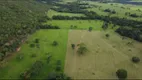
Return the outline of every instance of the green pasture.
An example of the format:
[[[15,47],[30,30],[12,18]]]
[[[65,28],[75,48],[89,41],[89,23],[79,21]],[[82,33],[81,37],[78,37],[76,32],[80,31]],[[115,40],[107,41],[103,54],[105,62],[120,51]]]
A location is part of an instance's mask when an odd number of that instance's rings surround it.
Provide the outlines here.
[[[0,78],[3,79],[15,79],[20,78],[20,73],[23,72],[31,67],[34,62],[38,60],[42,61],[44,63],[42,69],[37,77],[38,78],[43,78],[47,77],[48,73],[54,71],[55,71],[57,60],[61,60],[61,64],[62,70],[60,71],[63,71],[64,67],[65,58],[67,42],[68,35],[68,31],[66,30],[39,30],[31,36],[29,38],[21,47],[21,50],[18,52],[13,54],[13,56],[11,56],[10,60],[5,61],[3,65],[0,70]],[[33,44],[35,39],[39,39],[39,44],[40,48],[32,48],[28,45]],[[47,63],[47,59],[48,55],[50,55],[52,56],[50,61],[51,62]],[[23,59],[19,60],[17,60],[17,56],[20,56],[18,55],[23,55]],[[57,41],[59,45],[55,46],[52,45],[53,41]],[[35,53],[36,57],[31,57],[33,53],[34,55]]]

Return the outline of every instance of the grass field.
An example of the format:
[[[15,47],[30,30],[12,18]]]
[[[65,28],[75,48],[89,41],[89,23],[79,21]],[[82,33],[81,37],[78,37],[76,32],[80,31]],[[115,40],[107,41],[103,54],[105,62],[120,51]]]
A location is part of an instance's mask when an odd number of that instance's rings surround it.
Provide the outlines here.
[[[94,31],[90,32],[81,30],[70,30],[69,33],[68,43],[67,50],[66,59],[65,70],[64,70],[66,74],[70,76],[74,79],[76,80],[77,79],[117,79],[116,72],[118,69],[122,68],[127,70],[128,72],[128,79],[140,79],[142,78],[141,73],[142,75],[142,62],[135,64],[131,61],[131,59],[133,56],[137,56],[141,58],[142,58],[142,54],[141,56],[142,51],[141,46],[142,48],[142,43],[139,43],[128,38],[127,38],[124,40],[121,39],[123,38],[114,32],[110,31]],[[76,51],[77,51],[77,48],[75,48],[75,50],[72,49],[71,44],[76,44],[76,45],[83,42],[84,43],[85,43],[88,49],[88,53],[87,51],[84,55],[78,55]],[[105,36],[106,33],[110,34],[110,36],[111,37],[107,38]],[[128,42],[130,42],[133,41],[133,45],[127,45]]]
[[[123,18],[123,17],[134,20],[142,20],[142,18],[141,17],[137,18],[130,17],[125,15],[126,12],[130,12],[132,14],[136,13],[138,15],[142,15],[142,12],[137,11],[138,9],[142,10],[142,6],[138,6],[134,5],[126,4],[113,3],[113,5],[110,4],[112,3],[109,3],[105,4],[107,3],[102,3],[89,1],[87,2],[91,5],[100,6],[102,7],[100,9],[95,7],[90,8],[86,9],[90,11],[95,11],[97,14],[101,15],[105,15],[105,16],[110,14],[108,13],[103,11],[106,9],[114,10],[118,13],[115,14],[111,14],[112,18],[113,16],[118,17]]]
[[[19,78],[21,72],[23,72],[27,69],[31,67],[33,63],[37,60],[39,60],[43,61],[44,64],[40,73],[37,77],[38,78],[43,78],[47,77],[48,73],[54,71],[55,71],[56,64],[57,60],[61,60],[62,64],[61,63],[62,69],[61,71],[63,71],[64,67],[64,63],[66,51],[68,31],[66,30],[40,30],[35,33],[27,40],[25,44],[23,44],[20,51],[16,53],[15,53],[7,60],[3,61],[3,65],[0,68],[0,79],[15,79]],[[36,38],[41,39],[39,40],[40,46],[40,48],[30,48],[29,46]],[[52,56],[51,60],[49,64],[47,64],[47,53],[50,53]],[[19,55],[23,55],[24,56],[22,60],[19,61],[15,58]],[[52,47],[52,43],[54,40],[58,42],[59,45],[54,47],[53,45]],[[31,56],[32,54],[36,54],[37,57],[32,58]],[[2,62],[1,63],[2,65]]]
[[[50,18],[52,18],[52,16],[60,15],[63,16],[71,16],[69,17],[76,16],[80,16],[78,17],[82,16],[86,16],[83,14],[81,14],[69,13],[58,12],[53,10],[49,10],[47,16]]]
[[[101,28],[103,24],[103,21],[91,20],[51,20],[53,21],[49,21],[46,23],[44,24],[49,24],[54,26],[58,26],[62,29],[70,29],[71,27],[71,25],[76,26],[78,27],[74,29],[89,29],[89,27],[93,27],[93,30],[102,30],[102,28]]]

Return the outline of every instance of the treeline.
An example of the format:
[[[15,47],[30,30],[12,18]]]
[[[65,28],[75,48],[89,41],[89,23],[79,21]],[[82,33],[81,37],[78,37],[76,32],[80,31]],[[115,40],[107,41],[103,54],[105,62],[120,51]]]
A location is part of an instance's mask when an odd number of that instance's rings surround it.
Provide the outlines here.
[[[142,42],[142,28],[140,29],[136,28],[135,30],[135,28],[125,27],[121,27],[117,29],[116,32],[123,36],[126,36],[135,40]]]
[[[108,23],[113,23],[115,25],[124,26],[128,26],[132,29],[131,30],[127,29],[128,28],[124,29],[126,28],[123,29],[123,27],[118,29],[116,32],[118,32],[120,35],[129,37],[134,39],[138,41],[141,41],[142,29],[142,21],[131,20],[124,18],[114,17],[99,15],[95,12],[91,11],[82,11],[81,13],[85,15],[85,16],[76,17],[62,16],[58,15],[60,16],[53,16],[52,19],[57,20],[101,20]],[[135,31],[137,28],[139,31],[140,32]]]
[[[59,26],[55,26],[46,24],[42,25],[43,24],[39,25],[35,28],[38,30],[39,29],[60,29],[60,27]]]
[[[44,4],[37,2],[33,0],[3,0],[1,1],[0,2],[0,56],[0,60],[3,60],[8,54],[17,50],[22,42],[24,42],[25,39],[26,41],[27,36],[35,32],[36,30],[36,26],[40,24],[45,21],[46,21],[47,18],[45,12],[48,11],[48,6]]]

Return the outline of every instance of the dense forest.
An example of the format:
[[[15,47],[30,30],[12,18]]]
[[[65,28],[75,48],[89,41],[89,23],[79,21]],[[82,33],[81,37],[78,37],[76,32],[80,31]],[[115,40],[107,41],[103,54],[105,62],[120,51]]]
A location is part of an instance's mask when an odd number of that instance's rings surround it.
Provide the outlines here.
[[[36,26],[40,24],[40,22],[41,22],[45,21],[47,17],[46,17],[45,13],[48,9],[50,7],[46,5],[32,0],[3,0],[1,1],[0,2],[0,53],[2,56],[1,60],[3,60],[3,59],[7,54],[11,52],[16,51],[16,50],[19,46],[28,36],[29,35],[36,31]]]

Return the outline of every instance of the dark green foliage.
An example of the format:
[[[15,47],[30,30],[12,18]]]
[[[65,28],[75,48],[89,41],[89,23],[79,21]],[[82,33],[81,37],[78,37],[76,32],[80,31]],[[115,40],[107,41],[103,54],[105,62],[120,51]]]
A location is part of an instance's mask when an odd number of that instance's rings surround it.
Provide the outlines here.
[[[39,43],[39,39],[35,39],[35,43]]]
[[[52,57],[52,55],[48,54],[47,57],[47,63],[49,64],[50,61]]]
[[[1,62],[4,58],[4,54],[2,53],[0,53],[0,60]]]
[[[78,45],[79,47],[77,51],[79,54],[83,54],[89,50],[87,49],[85,44],[83,43],[82,43]]]
[[[111,35],[107,34],[106,33],[106,37],[109,37]]]
[[[47,79],[48,80],[56,80],[57,74],[58,73],[52,72],[48,74]]]
[[[59,26],[47,25],[48,24],[44,25],[42,24],[40,25],[36,28],[45,29],[60,29],[60,27]]]
[[[72,49],[74,49],[75,48],[75,44],[71,44]]]
[[[89,27],[89,31],[92,31],[93,27]]]
[[[105,22],[102,27],[105,31],[108,27],[108,23]]]
[[[35,47],[35,44],[32,43],[31,45],[30,43],[30,47],[33,48]]]
[[[48,80],[71,80],[71,77],[66,76],[64,73],[60,73],[52,72],[48,74],[47,79]]]
[[[117,75],[119,79],[126,79],[127,77],[127,71],[124,69],[119,69],[118,71],[117,69],[116,75]]]
[[[140,58],[138,57],[132,57],[132,61],[135,63],[136,63],[140,62]]]
[[[60,71],[61,70],[61,66],[59,65],[56,66],[56,71]]]
[[[120,35],[129,37],[138,41],[142,42],[142,34],[140,28],[136,28],[138,29],[134,28],[134,29],[130,27],[121,27],[117,29],[116,32],[118,32]]]
[[[57,60],[57,65],[61,65],[61,60]]]
[[[57,41],[53,41],[52,45],[55,46],[59,45],[58,44],[58,42]]]
[[[28,79],[33,78],[38,75],[43,65],[43,62],[41,61],[36,61],[31,67],[30,69],[26,70],[22,73],[20,75],[21,78],[24,79]]]
[[[5,46],[6,43],[9,43],[8,48],[7,46],[8,50],[7,52],[11,52],[9,53],[16,51],[16,47],[17,49],[21,43],[27,39],[27,36],[35,32],[36,30],[36,26],[42,23],[40,22],[44,22],[40,20],[47,20],[45,19],[46,15],[45,12],[47,12],[49,8],[48,7],[47,5],[37,2],[33,0],[3,0],[1,1],[0,2],[0,47],[0,51],[3,51],[4,48],[1,48]]]
[[[32,58],[37,57],[37,56],[34,52],[31,56]]]

